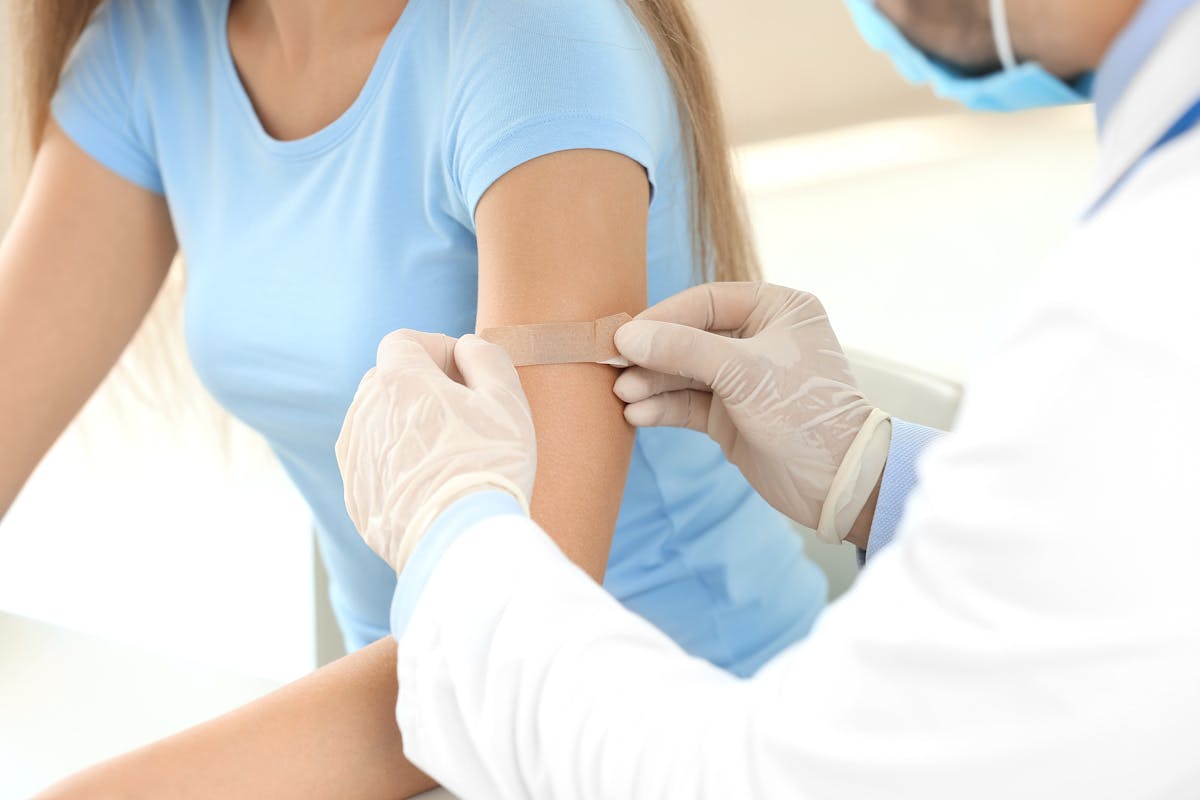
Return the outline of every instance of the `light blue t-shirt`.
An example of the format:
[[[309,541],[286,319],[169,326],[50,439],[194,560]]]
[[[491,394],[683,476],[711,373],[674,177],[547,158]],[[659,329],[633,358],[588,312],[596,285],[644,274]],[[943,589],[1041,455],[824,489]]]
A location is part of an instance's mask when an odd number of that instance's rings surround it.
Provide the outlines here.
[[[236,72],[225,34],[229,0],[107,0],[77,46],[52,107],[57,122],[78,145],[114,173],[165,196],[188,269],[185,327],[190,356],[205,385],[231,412],[263,435],[312,508],[331,579],[332,604],[352,649],[386,635],[395,576],[360,540],[348,517],[333,449],[345,412],[382,336],[400,326],[461,336],[475,327],[478,254],[472,214],[482,194],[501,175],[531,158],[566,149],[597,148],[624,154],[645,166],[653,187],[649,219],[648,284],[652,303],[694,282],[687,175],[671,89],[652,44],[621,0],[410,0],[356,101],[331,125],[303,139],[282,142],[265,133]],[[698,655],[744,674],[805,633],[825,601],[826,584],[786,522],[760,500],[707,437],[678,429],[639,432],[605,582],[614,595]]]

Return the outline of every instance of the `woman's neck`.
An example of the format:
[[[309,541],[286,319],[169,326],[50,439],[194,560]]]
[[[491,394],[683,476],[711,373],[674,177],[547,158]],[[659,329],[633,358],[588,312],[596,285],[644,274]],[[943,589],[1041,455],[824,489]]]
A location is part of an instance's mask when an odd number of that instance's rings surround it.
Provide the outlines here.
[[[285,61],[298,65],[327,56],[346,46],[386,38],[406,6],[408,0],[233,0],[244,24],[257,30],[260,36],[272,41]]]
[[[230,51],[243,85],[264,129],[272,136],[286,140],[302,138],[330,124],[349,108],[361,91],[387,39],[405,9],[408,0],[231,0],[227,32]]]

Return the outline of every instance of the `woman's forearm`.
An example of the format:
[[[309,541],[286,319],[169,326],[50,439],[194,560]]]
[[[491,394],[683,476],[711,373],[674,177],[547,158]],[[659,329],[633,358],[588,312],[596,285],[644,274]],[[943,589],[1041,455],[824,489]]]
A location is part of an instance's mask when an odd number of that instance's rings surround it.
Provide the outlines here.
[[[611,391],[618,370],[612,367],[589,364],[524,367],[518,370],[532,409],[538,440],[538,467],[531,515],[567,556],[599,582],[604,578],[633,447],[634,433],[623,420],[621,403]]]
[[[107,798],[220,798],[224,800],[260,800],[273,797],[313,800],[399,800],[432,788],[437,785],[405,759],[395,718],[396,680],[396,646],[389,637],[228,714],[79,773],[45,791],[37,800],[103,800]]]

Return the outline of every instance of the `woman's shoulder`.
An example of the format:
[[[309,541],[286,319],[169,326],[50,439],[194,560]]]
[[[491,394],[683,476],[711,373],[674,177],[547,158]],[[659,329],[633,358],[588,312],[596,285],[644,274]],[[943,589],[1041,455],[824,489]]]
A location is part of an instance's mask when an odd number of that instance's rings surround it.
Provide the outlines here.
[[[178,54],[180,46],[190,42],[206,43],[218,24],[218,20],[226,4],[219,0],[102,0],[84,34],[84,38],[101,38],[128,61],[134,62],[154,53],[168,54],[173,52]]]
[[[53,116],[66,133],[93,158],[134,183],[157,192],[162,190],[154,146],[154,108],[165,102],[180,102],[205,95],[194,86],[204,75],[202,60],[209,57],[214,14],[224,6],[223,0],[102,0],[74,47],[61,76],[52,104]]]
[[[657,108],[666,95],[669,102],[669,85],[652,42],[624,0],[409,0],[413,2],[445,2],[449,18],[449,86],[463,98],[486,102],[499,99],[530,111],[537,107],[548,113],[555,111],[619,110],[644,116],[646,111]]]
[[[160,34],[171,30],[191,27],[194,33],[200,32],[193,27],[199,24],[209,27],[220,17],[228,4],[220,0],[103,0],[96,10],[96,21],[101,20],[122,32],[152,34]]]
[[[192,87],[204,74],[204,62],[214,55],[215,32],[221,30],[222,10],[228,5],[222,0],[102,0],[76,44],[59,86],[59,95],[84,95],[83,100],[96,104],[96,95],[106,95],[109,102],[132,104],[150,92],[173,92],[181,81]]]
[[[453,22],[452,31],[466,42],[478,45],[539,39],[551,41],[558,46],[571,43],[581,46],[602,45],[641,51],[652,48],[652,44],[642,31],[625,0],[451,0]]]
[[[503,172],[537,156],[566,149],[604,149],[626,154],[654,173],[658,163],[675,150],[680,137],[671,86],[653,44],[624,0],[409,0],[416,2],[445,4],[450,42],[447,111],[450,165],[471,209],[483,190]]]

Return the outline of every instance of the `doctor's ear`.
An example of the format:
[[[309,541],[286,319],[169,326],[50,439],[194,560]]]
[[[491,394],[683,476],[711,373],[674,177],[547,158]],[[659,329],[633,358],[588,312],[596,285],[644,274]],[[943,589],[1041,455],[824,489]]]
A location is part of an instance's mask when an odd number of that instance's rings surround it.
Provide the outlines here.
[[[988,0],[876,0],[876,6],[917,46],[927,53],[947,62],[968,74],[984,74],[1001,68],[991,29]]]

